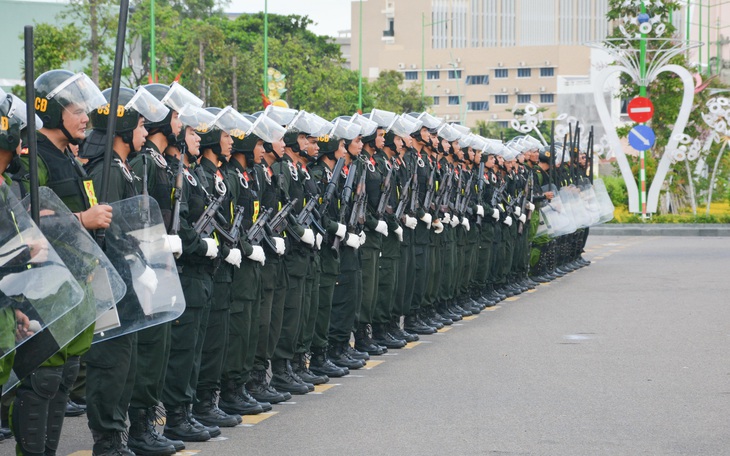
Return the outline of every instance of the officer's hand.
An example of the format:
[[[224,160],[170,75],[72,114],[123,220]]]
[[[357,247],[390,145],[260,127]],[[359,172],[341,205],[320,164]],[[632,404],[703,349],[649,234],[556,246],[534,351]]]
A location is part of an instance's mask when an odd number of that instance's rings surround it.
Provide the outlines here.
[[[316,233],[315,238],[315,242],[317,250],[320,250],[323,239],[323,237],[320,233]]]
[[[381,234],[386,237],[388,236],[388,231],[387,224],[385,221],[381,220],[382,221],[378,221],[376,228],[375,226],[375,231]]]
[[[412,229],[412,230],[416,228],[418,220],[415,217],[411,217],[407,215],[405,215],[405,221],[404,223],[407,228]]]
[[[514,212],[517,217],[519,217],[521,214],[521,208],[518,206],[516,206]]]
[[[262,247],[260,246],[253,246],[253,251],[247,258],[253,261],[259,262],[262,266],[265,265],[265,259],[266,259],[264,251]],[[277,238],[279,239],[284,240],[281,238]]]
[[[525,214],[521,214],[519,217],[519,221],[523,223],[527,222],[526,221],[526,216]]]
[[[94,206],[87,210],[79,213],[80,220],[84,228],[91,230],[98,229],[104,229],[109,228],[112,218],[112,207],[108,205],[103,205],[99,204]]]
[[[301,237],[301,241],[304,243],[308,244],[310,246],[314,246],[315,242],[315,238],[312,229],[308,228],[306,228],[304,233]]]
[[[169,247],[175,258],[179,258],[182,253],[182,242],[180,237],[176,235],[166,235],[165,238]]]
[[[359,236],[355,235],[351,233],[347,233],[346,237],[345,238],[345,244],[350,247],[354,249],[358,249],[360,246],[360,241]]]
[[[424,215],[420,220],[427,224],[427,229],[430,229],[431,227],[432,221],[432,217],[430,213],[425,213]]]
[[[465,228],[468,231],[470,231],[470,224],[468,218],[464,217],[463,218],[461,222],[461,223]]]
[[[275,245],[275,249],[276,253],[280,256],[284,255],[286,251],[285,242],[284,238],[278,237],[272,237],[272,239]]]
[[[207,247],[207,250],[205,256],[212,259],[216,258],[218,255],[218,247],[215,240],[210,238],[203,238],[202,240],[204,241]]]
[[[138,282],[142,285],[153,295],[158,285],[158,280],[156,275],[153,269],[146,265],[143,273],[137,278]]]
[[[484,216],[484,209],[482,205],[476,205],[476,212],[478,216]]]
[[[367,237],[364,231],[362,231],[358,234],[360,245],[361,246],[365,244]]]
[[[450,224],[453,227],[451,228],[458,226],[460,222],[460,221],[458,216],[455,215],[451,217]]]
[[[30,327],[31,326],[29,318],[25,314],[19,310],[15,308],[16,332],[16,341],[21,341],[34,334]],[[40,326],[36,320],[35,325]]]
[[[444,226],[443,225],[439,219],[438,219],[434,221],[432,225],[436,234],[440,234],[444,230]]]
[[[535,205],[531,202],[527,202],[527,204],[526,206],[529,211],[534,211],[535,209]]]
[[[507,216],[503,222],[505,225],[510,226],[511,226],[513,221],[511,216]]]
[[[399,242],[403,242],[403,228],[399,226],[393,232],[395,233],[398,238]]]
[[[237,248],[231,248],[228,255],[225,259],[226,262],[230,264],[240,268],[241,263],[242,255],[241,251]]]
[[[344,239],[347,233],[346,225],[339,223],[337,223],[338,227],[336,232],[335,235],[341,239]]]
[[[36,263],[41,263],[47,261],[48,257],[48,242],[43,238],[34,240],[27,243],[29,249],[29,253],[31,257],[31,262]]]
[[[552,200],[554,197],[554,192],[550,191],[551,192],[546,192],[542,195],[549,200]]]
[[[443,217],[440,219],[443,224],[450,224],[451,218],[450,214],[449,213],[445,213]]]
[[[496,208],[494,208],[492,214],[492,218],[495,220],[499,220],[500,214],[498,209]]]

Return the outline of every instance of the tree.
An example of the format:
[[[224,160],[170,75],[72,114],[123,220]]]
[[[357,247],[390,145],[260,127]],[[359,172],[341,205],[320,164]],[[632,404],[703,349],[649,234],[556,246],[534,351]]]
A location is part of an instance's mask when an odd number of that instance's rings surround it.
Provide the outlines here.
[[[419,88],[412,84],[405,88],[401,88],[404,81],[404,77],[403,73],[392,70],[387,70],[380,73],[378,79],[371,84],[370,90],[372,94],[374,107],[380,109],[395,112],[420,112],[425,110],[434,102],[432,97],[421,98]]]

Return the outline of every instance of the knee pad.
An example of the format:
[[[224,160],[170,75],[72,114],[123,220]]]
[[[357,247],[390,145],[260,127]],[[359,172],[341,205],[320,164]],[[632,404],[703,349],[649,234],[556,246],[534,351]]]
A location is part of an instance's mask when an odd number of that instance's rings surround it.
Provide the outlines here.
[[[46,428],[50,403],[58,391],[62,381],[63,366],[56,367],[40,367],[28,377],[22,381],[17,391],[13,409],[12,423],[16,441],[24,453],[33,454],[43,454],[45,450],[46,438]]]

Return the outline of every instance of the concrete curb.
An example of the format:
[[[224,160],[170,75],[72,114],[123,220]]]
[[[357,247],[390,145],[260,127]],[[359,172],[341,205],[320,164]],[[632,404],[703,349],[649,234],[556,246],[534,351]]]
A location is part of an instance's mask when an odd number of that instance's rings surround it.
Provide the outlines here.
[[[717,237],[730,236],[730,224],[606,224],[590,228],[590,235],[623,236],[694,236]]]

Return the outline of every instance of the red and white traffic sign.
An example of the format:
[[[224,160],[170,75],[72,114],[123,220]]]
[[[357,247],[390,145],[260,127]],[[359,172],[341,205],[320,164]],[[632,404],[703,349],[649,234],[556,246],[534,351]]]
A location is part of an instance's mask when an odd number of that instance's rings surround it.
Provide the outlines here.
[[[652,102],[647,97],[636,97],[629,102],[627,110],[631,120],[638,123],[646,122],[651,119],[654,113],[654,107]]]

